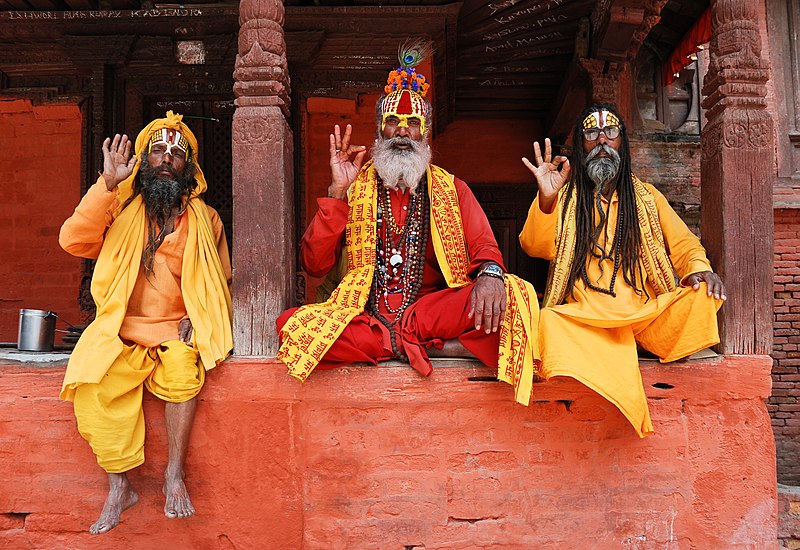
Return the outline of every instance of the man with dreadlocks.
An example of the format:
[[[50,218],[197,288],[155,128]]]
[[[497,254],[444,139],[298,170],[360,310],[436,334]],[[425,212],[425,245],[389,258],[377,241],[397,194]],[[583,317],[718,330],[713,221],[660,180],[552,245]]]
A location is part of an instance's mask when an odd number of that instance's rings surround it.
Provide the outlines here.
[[[102,148],[104,168],[97,182],[90,188],[60,232],[60,244],[69,254],[97,260],[90,289],[97,306],[96,318],[85,330],[69,360],[60,398],[73,401],[79,432],[90,444],[100,466],[107,472],[110,489],[99,519],[89,528],[92,534],[106,533],[119,523],[121,512],[137,503],[138,497],[126,473],[144,462],[144,418],[142,408],[143,386],[166,403],[165,413],[168,442],[168,459],[163,490],[166,500],[164,511],[168,518],[187,517],[195,514],[184,481],[184,463],[196,407],[196,397],[204,384],[205,372],[226,358],[232,349],[231,300],[229,288],[231,269],[223,227],[217,213],[199,197],[206,189],[206,181],[197,160],[198,141],[179,116],[168,111],[166,118],[154,120],[137,136],[133,158],[127,135],[105,139]]]
[[[503,271],[502,258],[486,216],[464,182],[430,162],[431,105],[424,97],[429,84],[413,66],[420,57],[400,54],[401,66],[390,74],[384,95],[377,102],[377,138],[372,149],[372,160],[362,165],[367,149],[350,144],[352,128],[348,125],[343,134],[337,124],[330,136],[331,182],[327,197],[318,199],[319,209],[302,238],[300,254],[302,267],[312,275],[323,276],[333,268],[342,254],[347,256],[347,271],[328,301],[286,311],[277,321],[282,344],[277,357],[287,365],[291,375],[302,381],[316,368],[330,368],[356,362],[373,364],[394,357],[405,358],[420,374],[427,376],[433,371],[426,349],[442,346],[444,341],[457,339],[486,365],[498,368],[499,378],[514,385],[516,401],[528,404],[536,357],[536,325],[538,305],[531,285]]]
[[[619,408],[642,438],[653,432],[637,358],[636,343],[658,356],[662,362],[674,361],[719,342],[716,313],[726,297],[722,281],[712,270],[703,247],[656,188],[639,180],[632,172],[628,136],[620,115],[608,104],[591,105],[578,119],[573,134],[572,159],[552,155],[549,138],[545,140],[544,157],[538,143],[534,143],[535,165],[523,157],[523,162],[534,175],[539,189],[520,237],[521,246],[529,255],[551,260],[550,272],[540,318],[541,369],[543,377],[570,376],[592,388]]]

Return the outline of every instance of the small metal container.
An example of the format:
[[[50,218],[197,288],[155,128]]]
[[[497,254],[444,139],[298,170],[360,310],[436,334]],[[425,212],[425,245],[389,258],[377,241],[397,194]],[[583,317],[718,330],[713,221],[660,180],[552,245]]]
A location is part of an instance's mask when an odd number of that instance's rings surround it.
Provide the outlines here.
[[[31,309],[21,309],[20,313],[18,337],[18,349],[25,351],[52,351],[54,346],[55,328],[57,316],[55,312]]]

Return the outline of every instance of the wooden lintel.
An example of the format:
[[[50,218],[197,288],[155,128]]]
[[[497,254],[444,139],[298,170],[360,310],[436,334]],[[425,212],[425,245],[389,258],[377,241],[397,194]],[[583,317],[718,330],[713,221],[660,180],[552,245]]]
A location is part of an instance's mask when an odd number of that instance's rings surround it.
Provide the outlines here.
[[[601,29],[600,35],[595,37],[596,50],[594,57],[609,60],[623,60],[627,58],[634,35],[644,22],[645,11],[639,8],[612,6],[609,11],[608,21]]]

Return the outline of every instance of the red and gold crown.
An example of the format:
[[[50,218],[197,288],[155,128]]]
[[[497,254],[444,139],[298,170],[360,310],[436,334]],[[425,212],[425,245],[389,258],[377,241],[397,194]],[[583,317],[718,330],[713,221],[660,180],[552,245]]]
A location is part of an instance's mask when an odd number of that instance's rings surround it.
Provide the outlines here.
[[[382,118],[384,122],[389,116],[398,116],[404,121],[409,117],[420,117],[421,127],[421,133],[425,132],[425,120],[428,115],[428,103],[423,99],[429,90],[430,86],[425,76],[416,71],[416,66],[429,57],[432,53],[431,43],[427,40],[417,39],[409,39],[398,48],[398,58],[400,66],[389,73],[384,91],[386,94],[381,105]]]

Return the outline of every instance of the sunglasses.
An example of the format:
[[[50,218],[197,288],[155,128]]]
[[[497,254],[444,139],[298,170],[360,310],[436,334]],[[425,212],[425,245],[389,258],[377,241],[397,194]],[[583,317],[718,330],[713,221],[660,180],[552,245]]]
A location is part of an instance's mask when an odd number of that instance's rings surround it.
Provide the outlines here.
[[[601,132],[609,139],[616,139],[620,134],[620,126],[606,126],[602,128],[597,127],[585,128],[582,130],[584,138],[588,141],[594,141],[598,139]]]

